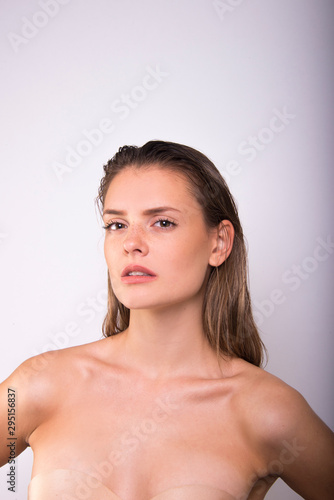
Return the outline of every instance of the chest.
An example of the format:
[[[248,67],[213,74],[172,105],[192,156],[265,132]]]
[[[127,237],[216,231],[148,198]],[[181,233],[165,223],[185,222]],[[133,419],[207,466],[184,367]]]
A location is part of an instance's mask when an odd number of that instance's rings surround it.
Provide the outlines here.
[[[150,482],[152,491],[164,491],[174,485],[195,483],[211,485],[240,496],[249,489],[256,467],[256,457],[252,451],[231,403],[230,395],[223,392],[193,391],[186,387],[176,389],[164,387],[158,391],[148,390],[138,384],[118,384],[108,386],[95,384],[64,391],[63,398],[57,405],[57,410],[31,435],[31,446],[34,452],[34,473],[54,468],[79,470],[87,474],[99,474],[112,491],[122,491],[125,485],[139,491]]]

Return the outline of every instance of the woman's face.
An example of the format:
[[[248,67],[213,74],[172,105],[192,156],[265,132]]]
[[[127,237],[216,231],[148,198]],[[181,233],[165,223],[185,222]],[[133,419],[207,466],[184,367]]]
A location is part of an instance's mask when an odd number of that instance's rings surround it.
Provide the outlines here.
[[[130,167],[117,174],[110,184],[105,200],[103,219],[106,227],[105,244],[105,256],[114,293],[120,302],[130,309],[151,309],[165,307],[170,305],[199,299],[209,266],[210,257],[213,265],[212,251],[217,245],[217,231],[210,231],[205,223],[200,205],[190,192],[185,175],[154,167],[135,169]],[[152,276],[128,275],[129,271],[137,273],[143,271]],[[140,265],[144,270],[131,267]]]

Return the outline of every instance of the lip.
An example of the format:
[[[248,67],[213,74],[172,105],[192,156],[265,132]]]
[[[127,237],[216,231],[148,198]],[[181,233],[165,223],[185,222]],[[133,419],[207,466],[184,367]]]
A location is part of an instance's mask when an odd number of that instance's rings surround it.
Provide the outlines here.
[[[152,270],[151,272],[151,269],[146,268],[148,267],[139,266],[136,264],[130,264],[130,266],[126,266],[123,270],[121,276],[122,278],[128,274],[136,271],[140,273],[143,273],[148,274],[151,276],[156,276]]]
[[[133,264],[124,268],[121,275],[121,281],[126,284],[146,283],[154,280],[158,278],[157,277],[153,271],[147,268],[137,265]],[[129,273],[135,271],[145,273],[150,275],[148,276],[135,276],[128,276],[128,272]]]

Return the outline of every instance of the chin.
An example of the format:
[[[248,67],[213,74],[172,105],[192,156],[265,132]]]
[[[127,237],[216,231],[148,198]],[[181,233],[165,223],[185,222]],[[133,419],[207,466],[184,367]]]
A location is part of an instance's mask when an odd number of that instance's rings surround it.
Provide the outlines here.
[[[141,310],[161,312],[169,309],[178,308],[184,308],[184,306],[189,300],[181,298],[177,298],[176,297],[174,301],[170,296],[166,301],[166,296],[160,300],[156,297],[153,299],[145,298],[137,298],[130,299],[121,301],[124,306],[131,310]]]
[[[140,295],[137,290],[136,294],[126,293],[115,294],[118,300],[127,308],[131,310],[152,310],[161,308],[165,308],[172,305],[176,302],[171,299],[171,297],[166,297],[166,296],[159,298],[154,294]]]
[[[154,301],[135,299],[131,300],[126,300],[122,301],[122,304],[126,307],[131,310],[152,310],[163,307],[167,307],[172,304]]]

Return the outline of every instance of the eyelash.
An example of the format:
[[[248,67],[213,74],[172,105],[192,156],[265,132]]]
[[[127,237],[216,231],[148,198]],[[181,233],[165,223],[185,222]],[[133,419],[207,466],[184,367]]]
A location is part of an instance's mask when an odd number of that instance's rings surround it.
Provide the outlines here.
[[[115,231],[115,229],[112,229],[111,228],[112,225],[117,224],[123,225],[125,224],[115,221],[111,220],[109,223],[104,226],[103,225],[103,229],[108,230],[110,229],[113,231]],[[153,224],[157,224],[159,222],[167,222],[172,226],[176,226],[177,224],[168,218],[161,218],[154,222],[156,223]],[[167,227],[159,227],[162,229],[168,229],[171,227],[169,226]]]

